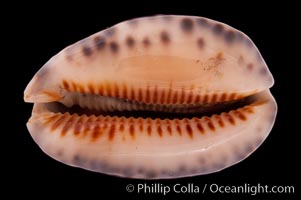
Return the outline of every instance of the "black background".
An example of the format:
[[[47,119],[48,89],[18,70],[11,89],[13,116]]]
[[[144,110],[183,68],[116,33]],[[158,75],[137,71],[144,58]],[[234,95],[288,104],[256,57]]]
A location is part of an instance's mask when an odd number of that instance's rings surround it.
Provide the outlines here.
[[[8,168],[3,175],[9,177],[9,187],[17,188],[28,188],[21,195],[39,196],[35,191],[41,191],[45,196],[52,195],[57,198],[65,194],[71,197],[82,194],[92,196],[97,199],[109,198],[105,195],[113,196],[121,194],[123,198],[136,199],[144,199],[147,194],[128,193],[125,189],[127,184],[147,183],[148,185],[159,183],[173,187],[175,183],[200,185],[216,183],[222,185],[241,185],[247,183],[255,185],[259,184],[276,185],[295,185],[295,193],[298,193],[297,178],[300,174],[298,170],[299,166],[296,161],[300,159],[298,149],[298,129],[294,129],[294,123],[290,111],[297,112],[293,101],[289,101],[290,93],[296,83],[292,83],[289,60],[292,60],[290,56],[291,45],[295,45],[291,40],[294,28],[290,28],[295,14],[291,10],[293,6],[274,3],[265,7],[257,3],[250,3],[229,5],[221,5],[216,2],[211,5],[205,5],[201,2],[193,4],[186,2],[180,3],[172,2],[159,4],[142,1],[136,4],[112,2],[93,4],[83,3],[76,8],[72,5],[64,6],[54,3],[43,3],[43,5],[19,5],[19,9],[13,9],[11,14],[12,18],[8,29],[10,34],[13,38],[10,64],[9,68],[15,72],[14,79],[13,99],[14,105],[12,132],[13,138],[8,140],[8,147],[5,154],[9,156]],[[119,22],[136,17],[147,16],[156,14],[178,14],[202,16],[226,23],[246,33],[252,39],[259,49],[268,65],[275,79],[275,84],[271,90],[278,104],[279,109],[275,125],[268,138],[258,150],[245,160],[234,166],[214,174],[171,180],[161,180],[151,181],[126,179],[99,174],[67,166],[52,159],[42,152],[32,139],[25,125],[31,114],[32,105],[23,103],[23,91],[35,72],[50,58],[66,46]],[[189,199],[193,197],[199,199],[222,199],[229,197],[240,199],[254,197],[249,195],[230,194],[226,195],[218,194],[170,194],[166,197],[171,197]],[[296,194],[282,194],[264,195],[258,194],[254,199],[264,199],[269,197],[273,199],[291,199],[296,198]],[[167,198],[160,194],[155,194],[156,199]]]

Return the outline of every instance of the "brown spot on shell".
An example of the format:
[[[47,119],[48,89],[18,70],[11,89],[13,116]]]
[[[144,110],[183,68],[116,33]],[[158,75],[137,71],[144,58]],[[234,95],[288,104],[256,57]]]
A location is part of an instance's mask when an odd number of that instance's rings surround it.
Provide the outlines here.
[[[162,31],[160,35],[160,40],[161,38],[162,43],[166,44],[170,42],[171,38],[170,40],[170,36],[166,31]]]
[[[149,47],[151,43],[149,39],[150,38],[145,37],[142,42],[144,46],[145,47]]]
[[[216,60],[217,62],[221,62],[223,59],[224,61],[223,54],[222,52],[218,52],[216,55]]]
[[[198,38],[197,41],[197,46],[201,49],[203,49],[205,45],[205,42],[203,38]]]
[[[264,66],[260,68],[259,71],[260,75],[267,75],[268,73],[268,69],[267,71],[266,66],[265,68]]]
[[[252,71],[254,67],[255,66],[251,63],[250,62],[247,66],[247,69],[250,71]]]
[[[234,31],[230,30],[226,32],[224,36],[226,42],[230,44],[231,43],[234,41],[236,35],[235,35]]]
[[[112,52],[113,53],[117,53],[119,50],[119,46],[116,42],[112,41],[110,44],[110,48]]]
[[[127,37],[126,41],[126,45],[130,48],[134,47],[135,43],[135,40],[130,36],[128,37]]]
[[[218,23],[214,25],[212,30],[213,30],[214,33],[218,35],[222,34],[222,33],[224,30],[224,26],[222,24]]]
[[[97,49],[99,50],[103,49],[106,45],[106,41],[104,37],[100,36],[96,36],[94,39],[94,43]]]
[[[180,25],[181,29],[185,32],[191,32],[193,30],[194,26],[194,21],[192,19],[188,18],[185,18],[181,20]]]
[[[87,46],[83,46],[82,51],[85,56],[91,56],[92,54],[92,49],[91,48]]]

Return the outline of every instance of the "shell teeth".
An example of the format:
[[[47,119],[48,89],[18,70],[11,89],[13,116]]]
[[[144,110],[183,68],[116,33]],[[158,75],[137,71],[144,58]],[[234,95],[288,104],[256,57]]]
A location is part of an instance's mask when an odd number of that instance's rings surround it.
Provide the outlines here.
[[[187,136],[192,139],[194,134],[208,134],[216,132],[217,130],[226,128],[234,125],[238,122],[246,122],[248,118],[248,115],[254,114],[253,106],[246,106],[233,111],[232,111],[218,115],[213,115],[210,117],[205,116],[201,118],[183,119],[176,119],[172,120],[168,119],[133,118],[103,116],[101,115],[97,117],[93,115],[90,116],[66,113],[54,113],[49,115],[45,115],[43,124],[48,127],[50,127],[51,132],[60,132],[62,138],[68,134],[85,139],[90,138],[91,142],[101,138],[106,138],[110,141],[113,141],[115,134],[122,134],[125,139],[135,139],[135,135],[146,130],[149,136],[158,137],[165,137],[173,135]]]
[[[241,106],[256,101],[258,95],[252,95],[245,98],[242,98],[236,101],[234,100],[226,102],[218,102],[216,92],[212,95],[206,94],[204,99],[207,99],[206,101],[200,101],[196,103],[185,103],[182,99],[178,104],[177,102],[169,104],[154,103],[150,103],[151,101],[140,102],[122,98],[96,95],[94,94],[84,94],[76,92],[67,92],[63,99],[59,101],[61,104],[56,105],[56,103],[49,103],[50,107],[49,106],[50,111],[59,112],[63,112],[67,111],[81,113],[100,115],[108,114],[109,115],[121,115],[123,111],[128,111],[124,115],[136,116],[161,117],[179,117],[179,118],[196,116],[212,114],[217,114],[232,109],[236,109]],[[208,97],[212,97],[213,101],[209,101]],[[225,96],[224,92],[219,96]],[[53,107],[58,107],[58,109],[53,109]],[[241,95],[237,95],[237,97],[241,97]],[[150,97],[153,94],[149,93]],[[157,114],[153,113],[157,111]],[[65,106],[60,106],[62,104]],[[144,114],[143,112],[148,112]]]
[[[68,92],[78,92],[84,94],[89,94],[103,96],[113,97],[125,99],[152,104],[184,104],[207,103],[213,103],[231,101],[244,98],[245,97],[253,94],[257,91],[247,92],[247,93],[225,92],[212,92],[204,93],[196,92],[195,87],[190,87],[179,89],[170,87],[168,88],[160,88],[156,85],[152,87],[148,85],[145,90],[138,86],[129,86],[125,84],[112,83],[92,84],[92,83],[85,85],[72,81],[68,81],[64,80],[62,83],[62,87]]]

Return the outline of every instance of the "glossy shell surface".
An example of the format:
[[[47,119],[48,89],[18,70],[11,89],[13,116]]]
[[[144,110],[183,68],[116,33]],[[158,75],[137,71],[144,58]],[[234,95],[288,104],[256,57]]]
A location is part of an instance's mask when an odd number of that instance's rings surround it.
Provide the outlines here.
[[[43,151],[55,159],[72,166],[103,173],[125,177],[148,179],[173,178],[212,173],[233,165],[250,155],[267,137],[274,123],[277,110],[277,105],[269,90],[274,82],[272,75],[255,45],[245,34],[225,24],[202,17],[167,15],[139,18],[123,22],[88,37],[64,49],[48,61],[36,74],[28,85],[24,93],[24,101],[34,103],[32,115],[27,124],[28,129],[33,138]]]

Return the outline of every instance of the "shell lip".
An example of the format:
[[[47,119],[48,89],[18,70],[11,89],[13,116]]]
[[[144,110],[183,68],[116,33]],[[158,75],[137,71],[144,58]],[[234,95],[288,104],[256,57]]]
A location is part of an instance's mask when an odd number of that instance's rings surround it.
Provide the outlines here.
[[[90,115],[99,116],[123,117],[128,118],[139,118],[162,119],[185,119],[200,118],[206,116],[219,115],[222,113],[227,113],[232,110],[236,110],[245,106],[257,103],[266,101],[263,97],[268,90],[262,92],[251,95],[240,99],[224,102],[192,104],[191,105],[187,104],[164,105],[156,104],[145,104],[143,103],[139,105],[138,109],[134,107],[137,106],[138,102],[121,99],[117,98],[112,98],[118,102],[114,104],[109,104],[105,106],[102,104],[106,104],[109,102],[99,102],[102,106],[111,108],[108,110],[104,110],[103,108],[97,109],[89,108],[89,101],[93,98],[88,95],[84,95],[88,99],[80,100],[76,100],[79,102],[84,101],[84,105],[73,104],[74,102],[70,105],[66,105],[65,106],[66,102],[55,101],[46,103],[34,103],[40,106],[34,106],[33,114],[37,114],[45,112],[56,113],[65,113],[90,116]],[[124,110],[120,110],[120,102],[125,102]],[[97,94],[95,98],[99,98]],[[91,104],[95,103],[93,100]],[[111,99],[107,99],[110,101]]]

